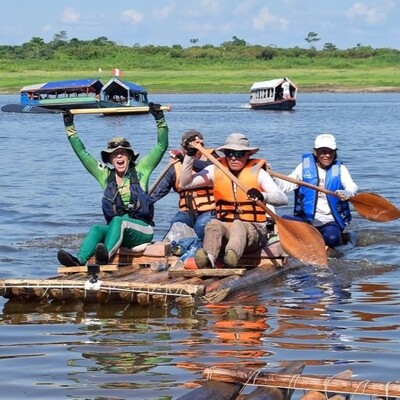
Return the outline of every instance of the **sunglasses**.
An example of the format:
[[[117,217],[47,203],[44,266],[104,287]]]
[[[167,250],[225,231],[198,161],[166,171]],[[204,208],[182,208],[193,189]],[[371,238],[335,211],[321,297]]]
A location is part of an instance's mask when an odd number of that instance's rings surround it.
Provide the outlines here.
[[[235,157],[237,159],[243,158],[246,155],[247,151],[241,150],[225,150],[224,153],[226,157]]]
[[[114,149],[119,147],[126,148],[130,148],[130,143],[127,141],[120,141],[116,142],[112,142],[108,143],[108,149]]]

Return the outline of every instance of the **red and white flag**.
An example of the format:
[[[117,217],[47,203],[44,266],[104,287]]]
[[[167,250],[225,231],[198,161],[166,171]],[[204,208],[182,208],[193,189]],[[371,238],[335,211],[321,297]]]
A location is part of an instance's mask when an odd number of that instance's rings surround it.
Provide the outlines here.
[[[123,76],[123,74],[122,70],[121,70],[117,68],[113,68],[112,71],[112,75],[115,76]]]

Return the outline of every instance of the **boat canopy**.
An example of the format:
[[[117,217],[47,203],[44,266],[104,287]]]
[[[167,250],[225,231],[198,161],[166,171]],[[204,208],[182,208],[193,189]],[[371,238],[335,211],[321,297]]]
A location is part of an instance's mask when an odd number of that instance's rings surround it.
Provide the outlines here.
[[[251,91],[255,91],[260,89],[264,89],[275,88],[281,84],[284,80],[284,78],[277,78],[279,79],[268,80],[266,81],[256,82],[252,85],[250,89]],[[297,91],[297,87],[287,78],[286,79],[290,85],[294,87]]]
[[[124,96],[128,93],[131,95],[135,93],[139,93],[148,94],[145,88],[137,84],[121,80],[116,78],[112,78],[104,85],[102,89],[105,95],[110,97],[115,96]]]
[[[28,92],[45,93],[65,91],[66,92],[75,92],[80,90],[84,90],[91,89],[88,91],[92,91],[99,94],[103,86],[103,84],[100,79],[81,79],[79,80],[71,80],[57,81],[25,86],[19,92]]]

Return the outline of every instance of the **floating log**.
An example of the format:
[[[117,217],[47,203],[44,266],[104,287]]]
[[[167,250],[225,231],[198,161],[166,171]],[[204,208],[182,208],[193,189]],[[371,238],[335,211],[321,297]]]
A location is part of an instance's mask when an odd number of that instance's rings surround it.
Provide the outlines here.
[[[324,392],[329,392],[353,394],[386,397],[400,397],[400,383],[394,382],[379,382],[367,380],[338,379],[333,377],[321,376],[299,375],[291,375],[271,373],[264,371],[256,371],[216,368],[209,368],[204,371],[203,376],[209,379],[224,382],[249,383],[260,386],[277,387],[290,389],[307,390],[314,390]]]
[[[252,393],[245,395],[239,395],[244,385],[238,382],[234,383],[211,381],[213,380],[208,380],[199,388],[179,398],[178,400],[233,400],[239,398],[243,400],[289,400],[294,390],[290,390],[275,388],[270,388],[260,387],[255,389]],[[292,362],[279,371],[283,373],[291,373],[296,374],[301,373],[304,367],[304,363],[300,362]]]
[[[290,400],[291,397],[294,391],[293,389],[285,389],[274,387],[257,387],[254,391],[249,394],[239,397],[243,400]],[[281,369],[278,373],[287,374],[301,374],[304,368],[305,364],[301,362],[291,362],[289,365]]]
[[[177,400],[232,400],[236,399],[243,385],[239,384],[234,384],[230,383],[207,381],[202,387],[198,388],[183,396],[178,398]]]

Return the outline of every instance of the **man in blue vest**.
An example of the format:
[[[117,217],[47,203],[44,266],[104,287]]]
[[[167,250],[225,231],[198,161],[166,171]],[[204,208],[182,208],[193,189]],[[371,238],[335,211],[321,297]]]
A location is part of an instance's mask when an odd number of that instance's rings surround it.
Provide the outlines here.
[[[302,186],[276,178],[273,179],[284,192],[295,191],[294,210],[294,216],[283,216],[284,218],[305,221],[316,227],[321,233],[328,248],[334,248],[343,243],[342,236],[343,229],[352,221],[348,199],[356,194],[358,189],[346,167],[338,159],[336,140],[333,135],[325,133],[316,136],[313,152],[303,155],[302,161],[289,176],[294,179],[303,181],[337,193],[341,198],[330,195]]]

